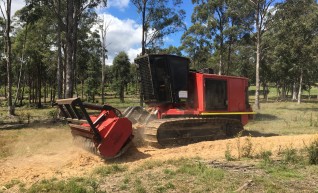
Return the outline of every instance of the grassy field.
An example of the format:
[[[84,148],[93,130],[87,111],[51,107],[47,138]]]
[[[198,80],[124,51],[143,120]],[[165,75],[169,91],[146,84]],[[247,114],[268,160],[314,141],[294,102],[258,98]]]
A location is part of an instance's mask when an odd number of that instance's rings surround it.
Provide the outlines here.
[[[196,193],[205,192],[318,192],[317,179],[318,165],[308,165],[304,160],[299,158],[297,154],[289,154],[289,158],[284,158],[280,161],[273,161],[265,157],[260,161],[256,163],[253,159],[247,160],[221,163],[204,160],[199,158],[187,159],[181,159],[162,161],[147,161],[132,170],[126,164],[109,164],[105,166],[98,167],[88,175],[83,177],[73,177],[63,180],[59,180],[55,178],[43,180],[28,186],[18,180],[14,180],[4,185],[8,189],[14,187],[20,192],[38,193],[39,192],[72,192],[76,193],[89,192],[134,192],[138,193],[157,192],[198,192]]]
[[[271,150],[255,153],[248,152],[254,144],[244,143],[241,147],[242,155],[238,158],[225,151],[224,156],[225,161],[211,160],[200,157],[160,160],[148,160],[137,166],[132,163],[119,162],[115,161],[108,162],[103,166],[96,167],[93,171],[83,176],[75,176],[62,179],[54,178],[45,179],[29,184],[17,179],[4,184],[0,184],[0,192],[28,192],[32,193],[43,192],[70,192],[74,193],[91,192],[134,192],[138,193],[157,192],[257,192],[318,192],[317,178],[318,166],[318,137],[304,148],[300,149],[284,147],[277,156]],[[318,134],[318,102],[316,98],[306,99],[300,105],[290,101],[276,101],[274,89],[270,94],[269,102],[262,101],[260,108],[252,121],[246,125],[244,134],[254,137],[261,136],[265,137],[270,136],[307,134]],[[55,115],[55,109],[48,105],[41,109],[22,107],[16,110],[18,116],[14,118],[6,117],[6,107],[0,107],[0,126],[9,123],[19,122],[26,124],[30,120],[30,124],[18,129],[0,129],[0,164],[13,155],[12,149],[18,145],[18,140],[24,140],[44,134],[36,128],[37,124],[45,122],[49,128]],[[106,99],[108,103],[120,109],[133,105],[138,105],[138,98],[131,97],[126,99],[126,103],[120,103],[118,99],[112,98]],[[48,131],[46,143],[52,143],[53,137],[58,139],[59,134]],[[39,146],[37,153],[42,151],[40,142],[35,142],[33,146]],[[60,123],[53,123],[60,125],[64,133],[68,127]],[[253,95],[250,102],[253,103]],[[312,93],[317,92],[313,89]],[[243,139],[248,142],[247,138]]]

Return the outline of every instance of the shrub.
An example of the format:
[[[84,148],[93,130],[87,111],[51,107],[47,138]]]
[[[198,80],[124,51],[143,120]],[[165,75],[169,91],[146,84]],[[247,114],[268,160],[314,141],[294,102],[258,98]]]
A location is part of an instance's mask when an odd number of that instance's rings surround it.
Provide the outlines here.
[[[272,154],[272,152],[268,150],[264,151],[262,151],[257,155],[255,156],[258,158],[263,160],[264,164],[267,164],[272,162],[272,159],[270,157]]]
[[[232,156],[231,151],[230,146],[231,145],[227,144],[225,154],[225,159],[228,161],[233,161],[236,159]]]
[[[297,149],[290,147],[288,148],[287,148],[280,153],[282,156],[283,154],[283,161],[286,163],[298,163],[301,159],[301,158],[298,154]]]
[[[307,151],[309,164],[317,165],[318,163],[318,139],[317,137],[314,141],[309,144],[309,146],[306,146],[306,149]]]
[[[252,158],[253,157],[252,153],[253,155],[253,145],[251,139],[252,138],[251,135],[249,136],[246,138],[245,137],[245,142],[242,147],[242,157],[248,158]]]
[[[50,110],[48,113],[48,115],[52,120],[54,122],[56,122],[58,117],[58,110],[56,109],[52,109],[54,110]]]

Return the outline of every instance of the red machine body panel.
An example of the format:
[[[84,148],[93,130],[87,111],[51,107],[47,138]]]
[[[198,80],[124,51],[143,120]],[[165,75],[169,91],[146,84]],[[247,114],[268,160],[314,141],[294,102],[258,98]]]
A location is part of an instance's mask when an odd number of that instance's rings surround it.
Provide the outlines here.
[[[211,115],[234,116],[232,115],[239,116],[243,125],[247,124],[249,113],[253,113],[248,103],[247,93],[248,87],[248,78],[210,74],[195,72],[189,72],[188,99],[183,102],[175,104],[165,104],[157,106],[158,114],[158,118],[162,118],[168,116],[207,116]]]
[[[95,126],[98,130],[101,137],[101,143],[100,141],[97,145],[96,143],[97,148],[102,156],[106,158],[110,158],[115,157],[129,138],[133,136],[132,133],[132,125],[131,120],[130,122],[128,118],[122,117],[118,117],[114,112],[106,110],[102,110],[100,114],[97,116],[90,116],[90,117],[93,123],[94,122],[99,118],[103,116],[107,118],[99,124]],[[89,124],[85,123],[81,125],[89,128]]]

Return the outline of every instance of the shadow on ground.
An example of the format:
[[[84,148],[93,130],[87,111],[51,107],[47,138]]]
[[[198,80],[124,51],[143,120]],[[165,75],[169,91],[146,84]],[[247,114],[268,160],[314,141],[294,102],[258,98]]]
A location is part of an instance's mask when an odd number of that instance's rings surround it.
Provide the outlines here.
[[[113,159],[105,160],[105,162],[110,163],[122,163],[133,162],[144,159],[148,158],[152,155],[145,153],[144,153],[138,150],[138,148],[134,145],[132,145],[123,155],[117,158]]]
[[[318,108],[309,108],[311,107],[303,108],[293,108],[283,107],[278,108],[284,110],[299,111],[303,112],[310,111],[318,111]]]
[[[259,137],[266,137],[279,136],[278,134],[272,133],[262,133],[257,131],[253,131],[243,130],[242,135],[242,136],[246,136]]]
[[[276,116],[271,114],[268,114],[258,113],[254,115],[254,119],[252,120],[259,121],[265,121],[276,120],[280,119]]]

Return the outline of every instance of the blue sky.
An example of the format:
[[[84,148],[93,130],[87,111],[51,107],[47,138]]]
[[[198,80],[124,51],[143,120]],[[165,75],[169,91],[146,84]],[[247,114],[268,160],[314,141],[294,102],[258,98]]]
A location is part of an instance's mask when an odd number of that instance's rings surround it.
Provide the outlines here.
[[[120,40],[123,40],[125,36],[125,31],[131,35],[125,39],[124,44],[129,43],[129,48],[125,47],[124,49],[127,53],[131,60],[132,61],[134,57],[141,52],[141,15],[137,13],[136,7],[128,0],[108,0],[108,7],[98,10],[98,13],[113,21],[110,26],[110,30],[109,35],[111,36],[110,41],[116,40],[116,33],[122,34]],[[178,46],[180,45],[180,39],[183,33],[184,32],[178,32],[180,33],[173,34],[168,37],[166,37],[164,43],[165,43],[164,47],[167,47],[171,45]],[[186,12],[186,17],[185,21],[186,25],[191,25],[191,18],[193,6],[190,0],[184,0],[182,7]],[[118,53],[119,49],[123,49],[124,46],[114,46],[112,41],[109,48],[110,51],[109,56],[110,62],[114,55]],[[115,25],[117,25],[120,21],[125,23],[121,26],[126,29],[111,30],[111,27],[116,28]],[[129,39],[134,36],[136,38],[133,40]]]

